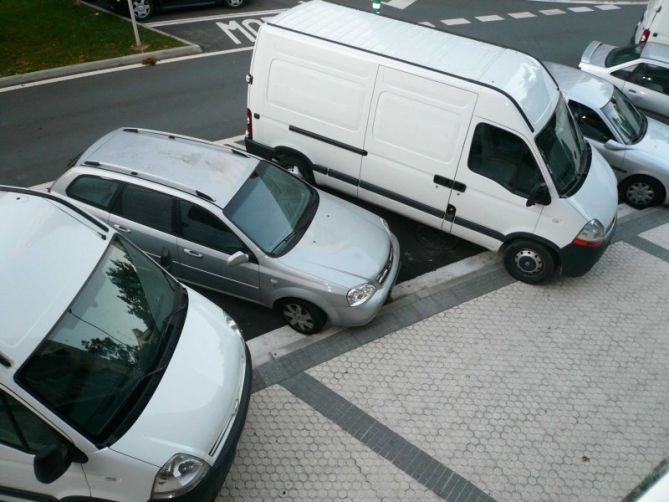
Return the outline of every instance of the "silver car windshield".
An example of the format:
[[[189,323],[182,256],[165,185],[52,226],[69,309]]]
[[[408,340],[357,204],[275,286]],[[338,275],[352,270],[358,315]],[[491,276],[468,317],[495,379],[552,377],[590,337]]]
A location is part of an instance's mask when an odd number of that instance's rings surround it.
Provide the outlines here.
[[[558,192],[562,196],[577,188],[581,173],[587,168],[586,143],[563,99],[560,98],[554,114],[540,133],[536,137],[536,143],[549,170],[554,183]]]
[[[267,161],[260,161],[252,174],[224,209],[225,216],[268,255],[277,256],[284,254],[297,243],[310,224],[316,211],[319,197],[317,191],[299,179]]]
[[[115,237],[111,242],[101,260],[77,296],[49,334],[18,372],[17,381],[58,415],[94,441],[102,441],[113,431],[109,429],[117,417],[126,418],[128,402],[134,405],[140,385],[161,363],[167,339],[176,334],[166,329],[179,298],[180,286],[137,248]]]
[[[614,89],[613,94],[611,99],[601,110],[623,139],[626,144],[630,144],[635,143],[641,140],[645,134],[647,127],[647,120],[645,116],[637,110],[635,106],[617,89]]]

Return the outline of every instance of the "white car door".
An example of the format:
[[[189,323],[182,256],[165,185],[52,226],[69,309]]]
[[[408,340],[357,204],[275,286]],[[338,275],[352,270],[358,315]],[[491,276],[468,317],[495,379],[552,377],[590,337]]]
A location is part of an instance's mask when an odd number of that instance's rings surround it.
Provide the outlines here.
[[[0,500],[14,502],[36,501],[60,499],[69,496],[90,497],[91,493],[81,464],[73,462],[62,476],[47,485],[37,480],[34,473],[34,459],[37,452],[48,445],[62,443],[64,439],[32,411],[0,388]]]

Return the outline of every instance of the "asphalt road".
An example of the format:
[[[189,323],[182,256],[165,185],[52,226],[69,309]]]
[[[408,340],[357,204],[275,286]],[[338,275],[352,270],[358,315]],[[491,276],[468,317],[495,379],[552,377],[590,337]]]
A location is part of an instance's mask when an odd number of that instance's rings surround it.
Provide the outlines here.
[[[246,95],[245,75],[249,67],[251,51],[238,52],[103,74],[0,93],[0,183],[28,186],[52,180],[64,171],[68,161],[100,136],[117,127],[134,126],[171,131],[212,140],[235,136],[243,132]],[[586,45],[595,38],[615,45],[627,42],[643,10],[639,5],[610,10],[593,9],[579,14],[567,9],[574,4],[553,4],[523,0],[416,0],[403,10],[384,6],[381,14],[434,25],[439,28],[523,50],[543,59],[575,65]],[[264,16],[253,12],[288,8],[298,2],[283,0],[252,0],[243,10],[203,9],[165,13],[151,21],[161,29],[200,44],[206,49],[214,51],[252,47],[253,29]],[[402,281],[479,252],[480,248],[380,209],[372,207],[389,221],[403,248]],[[208,293],[209,297],[231,313],[251,338],[281,325],[281,320],[269,310],[223,296]],[[167,23],[196,17],[222,15],[240,16],[208,21]],[[359,0],[337,0],[342,4],[358,7],[364,3]],[[513,18],[509,13],[529,12],[533,17]],[[540,12],[558,9],[565,13],[547,15]],[[463,24],[446,24],[441,20],[455,20]],[[486,20],[489,16],[498,16],[500,20]],[[226,25],[224,31],[217,23]]]

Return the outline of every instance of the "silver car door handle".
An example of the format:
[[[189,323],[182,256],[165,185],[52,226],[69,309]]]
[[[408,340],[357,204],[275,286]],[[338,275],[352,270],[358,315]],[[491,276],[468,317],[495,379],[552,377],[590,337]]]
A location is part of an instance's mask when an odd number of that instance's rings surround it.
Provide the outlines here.
[[[201,258],[204,256],[200,253],[186,248],[183,248],[184,252],[189,255],[196,258]]]
[[[122,232],[126,233],[130,233],[132,231],[128,228],[118,224],[114,224],[113,227],[119,231]]]
[[[636,90],[632,89],[627,89],[628,92],[634,94],[638,93],[637,92]]]

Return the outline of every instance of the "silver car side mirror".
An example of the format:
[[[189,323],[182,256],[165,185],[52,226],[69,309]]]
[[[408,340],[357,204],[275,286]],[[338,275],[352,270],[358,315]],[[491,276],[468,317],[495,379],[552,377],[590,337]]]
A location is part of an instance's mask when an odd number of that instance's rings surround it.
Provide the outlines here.
[[[609,150],[616,151],[624,150],[628,147],[627,146],[614,140],[610,139],[604,144],[605,148]]]
[[[249,256],[242,251],[238,251],[231,255],[227,258],[226,262],[228,266],[236,266],[245,263],[249,262]]]

